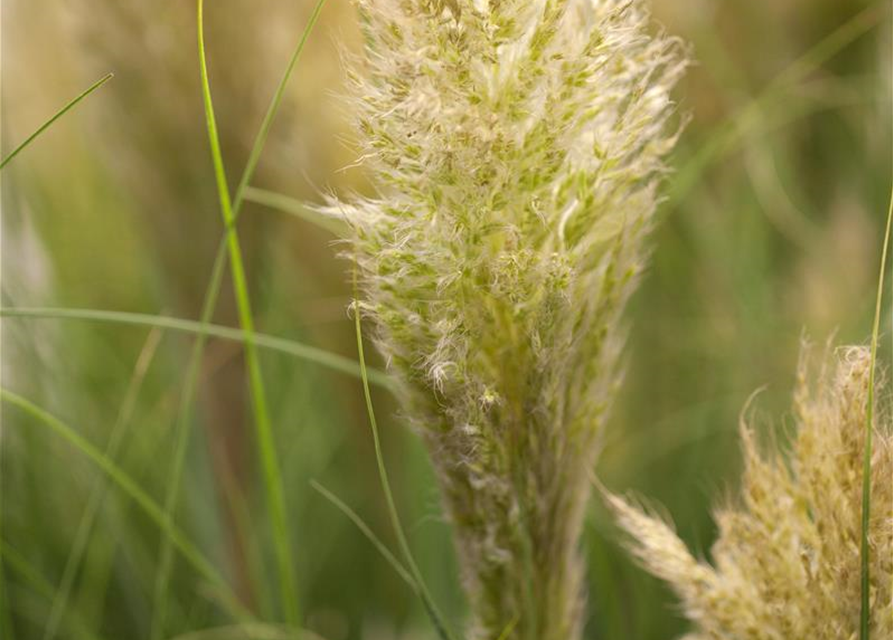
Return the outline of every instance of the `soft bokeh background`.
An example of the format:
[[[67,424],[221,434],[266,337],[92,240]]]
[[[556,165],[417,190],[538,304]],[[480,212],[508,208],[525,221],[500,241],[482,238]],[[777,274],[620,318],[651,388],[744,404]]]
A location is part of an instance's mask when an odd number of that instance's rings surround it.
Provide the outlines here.
[[[766,385],[756,404],[765,426],[783,438],[801,338],[867,341],[891,168],[890,14],[886,3],[861,0],[653,0],[661,23],[690,42],[697,63],[678,95],[692,119],[675,158],[649,273],[628,314],[630,325],[626,386],[614,412],[597,474],[608,487],[648,497],[673,519],[686,541],[706,556],[714,535],[710,507],[733,493],[739,468],[736,429],[739,413],[753,390]],[[117,77],[68,115],[4,171],[2,196],[2,305],[120,310],[197,319],[221,232],[198,83],[194,4],[185,0],[3,0],[2,5],[2,127],[4,155],[68,99],[110,70]],[[308,484],[315,478],[343,499],[393,548],[359,381],[292,357],[264,351],[263,364],[283,473],[305,626],[329,640],[435,637],[420,606],[404,583],[351,522]],[[79,452],[17,409],[2,407],[2,630],[18,639],[40,638],[90,494],[106,484],[58,638],[148,638],[160,530]],[[62,319],[2,319],[2,383],[65,420],[102,450],[117,424],[125,435],[113,459],[160,503],[169,480],[178,409],[192,337],[170,332]],[[206,351],[176,522],[225,575],[244,604],[264,621],[281,621],[277,577],[239,345],[211,340]],[[239,224],[259,330],[356,358],[347,271],[326,231],[286,213],[249,203]],[[299,200],[316,201],[323,189],[367,189],[348,140],[338,46],[357,47],[355,16],[348,0],[329,0],[289,89],[254,184]],[[230,180],[239,176],[268,101],[313,6],[309,0],[231,0],[206,6],[211,75]],[[594,498],[585,538],[590,568],[588,639],[673,638],[685,630],[672,596],[628,560],[604,511]],[[464,613],[449,536],[425,454],[385,392],[375,391],[387,462],[413,548],[435,596],[458,628]],[[167,638],[230,624],[206,582],[178,557],[168,595]],[[228,276],[215,322],[237,325]],[[201,638],[250,637],[212,632]]]

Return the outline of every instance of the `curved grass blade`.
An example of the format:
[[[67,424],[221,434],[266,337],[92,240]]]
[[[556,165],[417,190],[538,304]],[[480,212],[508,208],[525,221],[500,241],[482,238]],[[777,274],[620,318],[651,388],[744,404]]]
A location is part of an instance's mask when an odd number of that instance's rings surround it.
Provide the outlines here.
[[[6,167],[13,159],[29,146],[58,120],[83,100],[113,78],[114,74],[108,73],[68,103],[45,122],[4,158],[0,162],[0,171]],[[0,556],[0,629],[6,635],[12,636],[11,619],[7,609],[8,599],[5,592],[6,587],[3,569],[2,556]],[[0,500],[2,500],[2,462],[0,462]],[[0,457],[2,457],[2,447],[0,447]]]
[[[243,621],[251,621],[252,617],[239,602],[227,583],[214,566],[188,538],[185,534],[174,525],[167,521],[161,508],[128,474],[70,426],[25,398],[4,388],[0,388],[0,400],[18,408],[43,426],[48,428],[73,446],[103,471],[116,486],[135,503],[152,522],[167,536],[189,564],[217,590],[221,602],[235,619]]]
[[[414,592],[418,593],[418,586],[414,579],[402,564],[376,535],[366,523],[345,503],[323,486],[314,480],[311,480],[311,486],[345,515],[373,545],[404,581],[412,588]]]
[[[304,205],[301,201],[279,193],[249,186],[245,190],[245,200],[288,214],[325,230],[340,238],[346,237],[347,227],[338,220],[318,214]]]
[[[875,313],[871,341],[871,366],[869,378],[868,398],[865,429],[865,442],[863,464],[862,508],[862,528],[860,542],[861,584],[860,640],[869,640],[870,632],[870,563],[869,528],[871,507],[871,473],[872,443],[874,420],[875,386],[883,291],[893,219],[893,191],[891,191],[890,200],[884,236]]]
[[[20,554],[2,539],[0,539],[0,558],[20,576],[23,581],[27,583],[32,590],[51,604],[54,599],[54,590],[52,586],[26,558]],[[82,619],[75,617],[69,623],[76,636],[88,640],[99,640],[100,636],[98,636],[84,625]],[[5,637],[13,638],[16,636],[10,635]]]
[[[0,317],[15,318],[78,320],[146,327],[155,327],[178,332],[244,343],[245,337],[243,330],[212,324],[204,325],[200,322],[173,317],[148,314],[89,309],[59,308],[6,307],[0,309]],[[348,358],[292,340],[255,332],[254,341],[257,347],[291,356],[360,379],[361,373],[358,362]],[[394,381],[384,372],[370,368],[367,372],[371,384],[394,391]]]
[[[279,572],[282,605],[287,623],[297,627],[300,616],[296,582],[282,480],[267,403],[261,368],[254,337],[254,323],[240,243],[235,228],[235,219],[225,171],[209,80],[204,37],[203,0],[197,0],[197,35],[202,91],[208,135],[222,218],[225,226],[231,273],[240,323],[245,337],[245,356],[265,489],[270,513],[270,520]]]
[[[207,339],[210,319],[213,313],[212,303],[217,302],[206,299],[203,305],[200,327],[203,331],[198,334],[193,346],[187,368],[185,382],[178,410],[174,450],[170,471],[170,479],[165,493],[164,504],[164,517],[167,523],[172,524],[188,449],[192,411],[192,400],[196,391],[203,350]],[[150,624],[150,639],[160,640],[163,634],[167,613],[166,601],[170,576],[173,565],[173,548],[169,541],[165,541],[161,545],[154,587],[152,617]],[[223,262],[220,258],[226,254],[220,254],[213,268],[222,270]]]
[[[245,168],[237,189],[233,209],[233,220],[238,219],[244,199],[243,194],[255,171],[270,131],[274,118],[280,107],[286,85],[299,59],[309,37],[318,19],[326,0],[319,0],[293,53],[285,72],[278,85],[254,142]],[[203,355],[205,343],[204,335],[200,335],[193,348],[188,364],[186,380],[178,411],[178,421],[172,477],[165,501],[167,512],[174,508],[182,476],[186,450],[188,446],[188,423],[197,386],[198,371]],[[215,259],[209,284],[205,294],[200,322],[203,329],[209,327],[217,305],[227,253],[228,228],[221,239]],[[155,590],[157,616],[153,612],[152,637],[157,639],[157,634],[161,624],[158,619],[164,616],[163,604],[159,610],[158,604],[164,596],[170,577],[171,550],[166,543],[162,549]]]
[[[354,308],[356,339],[365,400],[370,427],[372,432],[377,465],[381,484],[386,500],[389,517],[407,566],[418,588],[419,595],[430,618],[442,640],[454,640],[428,589],[420,570],[415,561],[405,535],[393,495],[384,461],[378,429],[372,401],[365,361],[356,273],[354,269],[354,288],[356,300]]]
[[[57,121],[78,104],[114,77],[114,73],[109,73],[96,82],[72,100],[61,109],[29,136],[7,156],[0,161],[0,171],[20,153],[32,143],[43,133]]]
[[[267,110],[253,145],[244,171],[237,188],[233,204],[234,215],[237,216],[242,206],[248,186],[255,172],[270,132],[273,122],[281,104],[287,84],[300,58],[312,32],[320,16],[326,0],[317,0],[307,24],[294,50]]]
[[[870,640],[871,603],[870,574],[870,551],[869,530],[871,510],[871,480],[872,444],[874,423],[875,384],[882,306],[889,248],[893,223],[893,185],[891,189],[884,236],[871,340],[871,359],[865,429],[865,441],[863,462],[862,507],[860,546],[860,582],[861,592],[860,625],[860,640]]]
[[[0,555],[7,563],[34,591],[48,600],[52,600],[54,592],[52,585],[47,581],[27,559],[14,549],[4,540],[0,539]]]
[[[517,613],[514,618],[511,620],[500,634],[497,640],[508,640],[518,623],[520,619],[520,617]]]
[[[73,585],[87,549],[89,540],[107,488],[106,479],[101,477],[98,483],[93,487],[79,524],[64,568],[62,577],[52,601],[51,611],[44,629],[43,640],[49,640],[56,637],[62,617],[66,610]],[[138,358],[104,454],[110,460],[116,460],[133,416],[142,383],[153,360],[162,336],[160,329],[152,328]]]

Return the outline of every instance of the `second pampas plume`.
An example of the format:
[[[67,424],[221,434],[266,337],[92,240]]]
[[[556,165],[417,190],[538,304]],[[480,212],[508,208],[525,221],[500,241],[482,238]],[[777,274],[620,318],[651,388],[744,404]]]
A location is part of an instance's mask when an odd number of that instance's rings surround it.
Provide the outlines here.
[[[717,511],[716,517],[719,533],[712,551],[713,564],[695,558],[665,522],[616,497],[608,497],[623,527],[630,535],[632,548],[646,567],[673,586],[696,630],[689,640],[783,640],[794,639],[833,640],[858,638],[860,622],[860,541],[862,530],[862,475],[872,358],[867,348],[842,348],[832,366],[824,365],[812,386],[804,364],[794,406],[796,432],[786,461],[779,445],[760,453],[751,425],[741,425],[745,467],[740,500]],[[869,627],[872,638],[893,638],[893,441],[888,416],[885,412],[875,424],[871,476],[872,512],[868,522],[869,558]]]

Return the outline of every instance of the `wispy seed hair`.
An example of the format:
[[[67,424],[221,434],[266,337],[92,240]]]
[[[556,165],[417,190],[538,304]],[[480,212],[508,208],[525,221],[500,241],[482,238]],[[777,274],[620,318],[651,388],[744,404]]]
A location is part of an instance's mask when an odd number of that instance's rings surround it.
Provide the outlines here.
[[[348,255],[357,263],[364,299],[359,308],[375,321],[377,344],[401,382],[404,412],[423,435],[439,476],[474,616],[472,637],[495,640],[516,619],[512,638],[570,640],[580,636],[582,621],[582,566],[577,549],[583,511],[589,492],[588,474],[597,451],[601,427],[619,381],[617,362],[622,340],[619,316],[644,266],[665,158],[677,139],[670,91],[687,66],[681,42],[654,31],[642,0],[357,0],[366,40],[364,56],[351,65],[352,99],[363,159],[378,189],[376,196],[331,203],[328,211],[351,224]]]

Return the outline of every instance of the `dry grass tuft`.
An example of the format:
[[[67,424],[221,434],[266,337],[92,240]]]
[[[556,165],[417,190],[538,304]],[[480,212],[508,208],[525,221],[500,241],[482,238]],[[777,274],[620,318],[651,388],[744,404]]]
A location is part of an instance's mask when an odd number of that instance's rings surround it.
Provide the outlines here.
[[[632,536],[632,550],[650,571],[670,583],[680,598],[687,616],[696,626],[695,638],[726,638],[784,640],[802,638],[835,640],[857,638],[860,624],[860,555],[863,455],[871,357],[868,348],[850,347],[839,350],[833,371],[824,364],[813,389],[809,383],[804,357],[794,404],[797,430],[787,462],[777,445],[764,455],[759,452],[752,427],[742,423],[741,434],[745,465],[740,504],[721,508],[715,513],[720,535],[712,551],[712,565],[696,560],[666,523],[613,496],[607,497],[623,528]],[[893,605],[890,598],[893,567],[893,442],[888,414],[882,414],[881,423],[875,422],[871,472],[872,514],[869,526],[871,626],[871,637],[886,638],[893,636]]]

